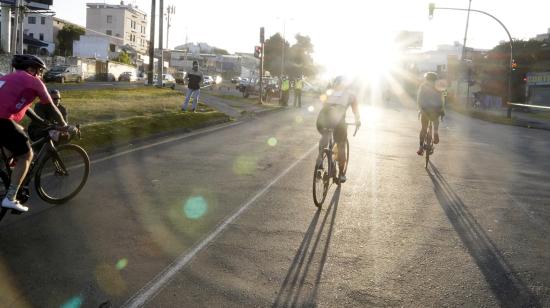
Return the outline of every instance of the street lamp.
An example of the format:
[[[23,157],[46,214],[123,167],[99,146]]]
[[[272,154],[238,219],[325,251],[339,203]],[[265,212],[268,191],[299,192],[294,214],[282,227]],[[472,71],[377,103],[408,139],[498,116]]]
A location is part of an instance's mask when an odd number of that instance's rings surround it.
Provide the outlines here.
[[[509,38],[510,56],[508,70],[508,101],[511,97],[511,80],[512,76],[513,54],[513,41],[509,31],[503,23],[499,19],[492,15],[486,12],[480,10],[470,9],[454,8],[440,7],[436,7],[434,3],[429,3],[429,18],[431,19],[433,16],[433,12],[435,9],[440,10],[448,10],[463,11],[474,12],[483,14],[492,18],[496,21],[503,27]],[[508,118],[511,118],[511,108],[509,104],[508,109]]]

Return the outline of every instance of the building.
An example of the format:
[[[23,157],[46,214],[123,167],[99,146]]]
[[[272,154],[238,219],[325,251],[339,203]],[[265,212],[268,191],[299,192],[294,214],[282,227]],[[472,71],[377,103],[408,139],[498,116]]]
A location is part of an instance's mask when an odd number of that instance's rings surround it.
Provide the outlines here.
[[[93,36],[103,35],[109,38],[109,52],[119,52],[123,46],[128,46],[140,54],[146,54],[148,50],[147,27],[147,15],[136,6],[129,4],[125,4],[122,0],[120,5],[114,5],[102,3],[87,3],[86,35]]]
[[[549,41],[550,39],[550,29],[549,27],[547,33],[539,34],[534,38],[532,38],[533,40],[542,41]]]

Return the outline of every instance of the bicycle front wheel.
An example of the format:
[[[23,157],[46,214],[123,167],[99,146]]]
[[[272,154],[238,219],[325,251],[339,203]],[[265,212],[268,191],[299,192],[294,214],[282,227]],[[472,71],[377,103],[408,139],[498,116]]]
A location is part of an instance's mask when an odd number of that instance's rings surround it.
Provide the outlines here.
[[[316,165],[314,169],[313,180],[313,197],[315,205],[319,208],[321,207],[326,197],[328,191],[330,178],[329,169],[329,163],[327,153],[323,150],[322,159],[322,165],[321,163],[322,168],[318,168]]]
[[[49,155],[43,160],[39,164],[35,178],[35,184],[36,190],[41,198],[48,203],[57,204],[65,203],[72,198],[77,195],[84,186],[88,178],[90,167],[90,161],[88,155],[83,148],[73,144],[60,145],[56,149],[57,155],[53,154]]]
[[[343,175],[347,175],[346,174],[348,168],[349,162],[349,154],[350,156],[349,149],[349,143],[348,139],[345,140],[346,158],[346,164],[345,164],[343,169],[342,172]]]

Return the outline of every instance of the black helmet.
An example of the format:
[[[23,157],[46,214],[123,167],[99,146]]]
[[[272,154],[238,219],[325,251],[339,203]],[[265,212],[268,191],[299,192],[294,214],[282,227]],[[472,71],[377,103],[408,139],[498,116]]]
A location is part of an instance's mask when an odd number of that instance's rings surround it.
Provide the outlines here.
[[[428,81],[435,81],[439,78],[438,77],[437,73],[433,72],[428,72],[424,74],[424,78]]]
[[[50,96],[60,96],[60,91],[57,89],[50,89],[49,92]]]
[[[30,55],[25,54],[21,55],[14,55],[12,59],[12,65],[15,69],[20,70],[25,70],[30,67],[38,69],[46,69],[46,65],[43,60],[33,55]]]

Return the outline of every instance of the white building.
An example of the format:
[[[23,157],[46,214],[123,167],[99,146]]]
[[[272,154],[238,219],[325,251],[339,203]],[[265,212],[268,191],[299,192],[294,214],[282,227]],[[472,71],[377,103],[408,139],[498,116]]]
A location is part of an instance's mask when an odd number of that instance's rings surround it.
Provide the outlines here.
[[[129,4],[125,4],[122,0],[120,5],[114,5],[102,3],[87,3],[86,35],[96,36],[99,35],[104,35],[110,39],[109,48],[109,52],[118,52],[122,46],[129,46],[136,50],[139,54],[146,54],[148,49],[147,30],[147,15],[136,6]]]
[[[547,33],[540,34],[536,35],[536,37],[532,39],[539,41],[545,41],[550,40],[550,27],[547,32]]]
[[[110,58],[110,54],[109,47],[111,43],[110,38],[105,36],[91,35],[80,36],[80,40],[73,42],[73,55],[78,57],[87,58],[94,58],[103,60],[107,60]]]

